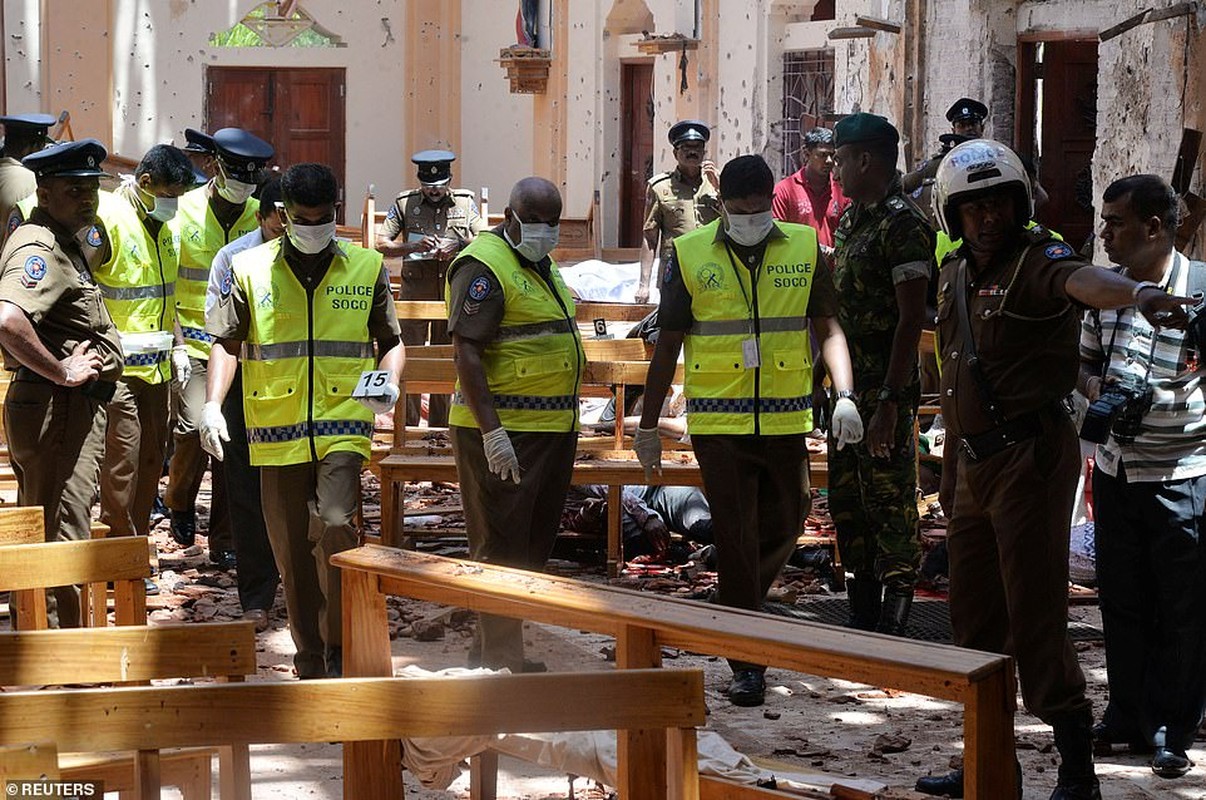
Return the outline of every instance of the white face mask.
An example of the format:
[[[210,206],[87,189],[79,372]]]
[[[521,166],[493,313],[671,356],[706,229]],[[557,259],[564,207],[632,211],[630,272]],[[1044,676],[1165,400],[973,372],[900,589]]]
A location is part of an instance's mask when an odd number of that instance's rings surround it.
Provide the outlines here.
[[[771,210],[752,214],[743,214],[727,213],[726,233],[735,242],[740,245],[749,247],[761,243],[772,230],[774,222]]]
[[[233,179],[223,175],[217,183],[217,191],[222,198],[235,205],[240,205],[246,202],[252,195],[257,187],[255,183],[247,183]]]
[[[154,206],[148,213],[148,216],[160,222],[165,223],[171,220],[176,214],[178,206],[178,198],[174,197],[162,197],[156,196]]]
[[[321,252],[328,247],[334,238],[336,231],[336,222],[333,220],[329,222],[316,225],[302,225],[291,222],[287,224],[287,234],[290,241],[297,250],[304,254],[313,255]]]
[[[538,262],[550,254],[559,242],[559,224],[551,225],[544,223],[525,223],[520,220],[521,238],[519,243],[512,242],[508,233],[504,230],[507,240],[519,254],[531,261]]]

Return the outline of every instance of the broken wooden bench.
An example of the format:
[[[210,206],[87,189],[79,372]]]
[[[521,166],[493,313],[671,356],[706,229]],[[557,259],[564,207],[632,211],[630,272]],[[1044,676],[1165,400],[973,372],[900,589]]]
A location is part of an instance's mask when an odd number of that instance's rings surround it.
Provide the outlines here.
[[[370,545],[333,555],[332,563],[342,569],[345,672],[352,663],[359,675],[389,675],[392,667],[385,597],[394,595],[615,636],[617,666],[624,669],[660,666],[662,646],[739,659],[805,673],[892,688],[963,704],[967,798],[982,800],[1014,796],[1013,720],[1016,693],[1013,662],[1009,657],[671,598],[536,573]],[[665,742],[660,737],[631,732],[620,735],[618,772],[622,791],[636,781],[660,783],[664,774],[643,772],[632,764],[634,758],[647,766],[664,762]],[[347,765],[345,781],[369,780],[361,765]]]

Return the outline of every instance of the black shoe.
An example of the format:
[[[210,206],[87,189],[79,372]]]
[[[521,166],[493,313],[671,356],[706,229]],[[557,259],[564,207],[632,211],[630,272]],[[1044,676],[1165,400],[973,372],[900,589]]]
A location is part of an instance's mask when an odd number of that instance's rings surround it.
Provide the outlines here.
[[[759,706],[764,703],[765,693],[765,681],[763,671],[756,669],[740,669],[735,671],[727,693],[730,700],[735,706],[750,707]]]
[[[1102,722],[1093,726],[1092,733],[1095,754],[1102,755],[1108,755],[1112,753],[1114,745],[1125,745],[1130,753],[1140,755],[1151,755],[1154,751],[1154,747],[1137,734],[1130,734],[1122,733]]]
[[[173,540],[184,547],[190,547],[195,543],[196,527],[196,518],[195,511],[169,511],[171,521],[170,530]]]
[[[914,598],[914,591],[912,587],[890,587],[885,587],[881,608],[881,613],[875,631],[899,637],[905,637],[912,603]]]
[[[855,576],[846,582],[851,615],[845,627],[866,631],[874,631],[880,622],[883,597],[883,588],[881,582],[871,576]]]
[[[1093,757],[1094,742],[1092,716],[1086,710],[1062,714],[1051,721],[1056,748],[1060,755],[1057,784],[1049,800],[1101,800],[1100,786],[1094,770]]]
[[[159,595],[160,591],[158,584],[149,577],[144,579],[145,593],[148,596]]]
[[[1193,764],[1187,757],[1184,751],[1178,752],[1166,747],[1155,748],[1155,754],[1150,765],[1153,773],[1161,778],[1172,779],[1179,778],[1187,774]]]
[[[224,571],[230,571],[236,569],[237,563],[235,552],[231,550],[224,550],[220,551],[211,551],[209,557],[210,561]]]
[[[333,647],[325,654],[326,678],[343,678],[342,657],[342,649],[339,647]]]
[[[960,768],[940,776],[927,776],[919,778],[915,785],[915,790],[920,793],[935,796],[943,796],[953,798],[964,798],[964,771]]]

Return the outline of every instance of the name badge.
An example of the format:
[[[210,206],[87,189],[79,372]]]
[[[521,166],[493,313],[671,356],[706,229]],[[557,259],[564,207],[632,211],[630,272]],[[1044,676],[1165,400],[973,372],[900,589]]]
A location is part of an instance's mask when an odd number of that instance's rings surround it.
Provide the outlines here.
[[[742,341],[742,357],[743,367],[747,369],[756,368],[760,367],[760,356],[758,340],[751,338]]]
[[[382,396],[389,381],[389,371],[375,371],[363,371],[352,393],[352,398],[370,398]]]

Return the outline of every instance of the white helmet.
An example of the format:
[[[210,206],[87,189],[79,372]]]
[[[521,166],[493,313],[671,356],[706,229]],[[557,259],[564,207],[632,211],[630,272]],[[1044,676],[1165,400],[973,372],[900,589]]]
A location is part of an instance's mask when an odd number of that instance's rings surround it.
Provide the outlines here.
[[[1023,164],[1017,154],[1007,145],[988,139],[975,139],[963,143],[950,150],[940,164],[935,177],[932,195],[933,212],[944,232],[953,240],[962,238],[962,228],[957,210],[958,203],[990,190],[1009,191],[1015,195],[1019,217],[1018,224],[1023,226],[1034,214],[1031,184]]]

